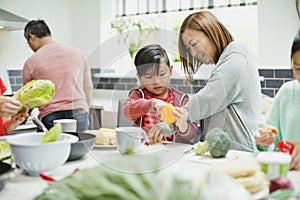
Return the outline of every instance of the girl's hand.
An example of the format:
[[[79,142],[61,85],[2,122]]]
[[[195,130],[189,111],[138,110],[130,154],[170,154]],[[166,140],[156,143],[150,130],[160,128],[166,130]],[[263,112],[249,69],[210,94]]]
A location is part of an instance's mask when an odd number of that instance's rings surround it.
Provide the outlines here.
[[[7,117],[11,117],[13,115],[17,114],[22,105],[20,101],[19,101],[14,97],[12,97],[0,96],[0,116]]]
[[[151,129],[148,134],[149,134],[150,139],[151,143],[150,141],[151,144],[155,143],[158,143],[162,141],[164,136],[161,130],[158,126],[154,125]]]
[[[29,111],[28,107],[24,106],[24,109],[20,112],[10,117],[10,119],[6,120],[4,123],[6,133],[8,133],[12,131],[23,122],[26,120],[29,115],[28,112]]]
[[[188,129],[188,111],[186,109],[180,108],[177,107],[176,109],[172,110],[172,114],[173,116],[176,120],[175,125],[180,129],[178,130],[182,133],[186,133]]]
[[[299,169],[300,155],[300,142],[293,142],[295,143],[291,142],[294,144],[294,149],[291,155],[292,159],[290,163],[290,169],[295,170]]]
[[[167,103],[161,100],[157,99],[152,99],[151,104],[152,102],[152,106],[158,113],[162,113],[161,112],[163,108]]]
[[[270,125],[265,125],[259,129],[259,133],[255,135],[255,139],[257,144],[263,146],[268,146],[274,143],[276,138],[277,131],[276,127],[274,127]]]

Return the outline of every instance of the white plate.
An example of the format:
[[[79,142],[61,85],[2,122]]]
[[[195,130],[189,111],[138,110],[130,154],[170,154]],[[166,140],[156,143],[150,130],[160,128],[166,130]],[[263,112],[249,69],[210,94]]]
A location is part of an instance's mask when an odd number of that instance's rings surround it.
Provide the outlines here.
[[[226,156],[227,157],[221,158],[215,158],[211,157],[209,153],[208,153],[203,156],[195,155],[195,152],[193,151],[187,155],[187,159],[191,161],[199,162],[203,164],[211,165],[217,162],[221,162],[235,160],[246,156],[249,157],[254,156],[254,154],[253,153],[245,152],[241,152],[233,150],[229,150],[229,151]]]
[[[94,148],[105,149],[116,149],[117,147],[117,145],[100,145],[96,144],[95,143]]]
[[[267,196],[269,193],[269,188],[267,185],[266,187],[259,191],[253,194],[252,195],[254,200],[258,200],[263,198]]]

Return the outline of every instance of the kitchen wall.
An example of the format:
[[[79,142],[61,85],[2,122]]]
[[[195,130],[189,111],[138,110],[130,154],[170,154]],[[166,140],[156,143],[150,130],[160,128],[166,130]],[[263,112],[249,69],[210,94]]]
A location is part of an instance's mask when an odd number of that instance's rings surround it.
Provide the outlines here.
[[[113,0],[54,0],[50,1],[42,0],[37,1],[33,0],[22,1],[16,0],[0,0],[0,7],[28,19],[32,19],[41,18],[46,20],[49,24],[55,40],[67,43],[77,47],[88,57],[96,57],[92,59],[92,74],[99,74],[103,77],[93,77],[94,84],[95,88],[106,89],[129,89],[136,84],[134,73],[127,78],[121,78],[124,74],[115,75],[103,74],[103,68],[101,72],[102,60],[113,63],[119,58],[120,67],[124,68],[124,62],[126,67],[133,67],[130,58],[121,51],[120,56],[109,58],[100,58],[101,51],[109,50],[111,44],[111,38],[115,36],[110,28],[110,23],[113,17],[112,9],[114,5]],[[257,60],[260,68],[260,75],[265,77],[262,83],[262,92],[273,97],[281,84],[291,79],[289,54],[291,42],[298,28],[299,23],[299,19],[297,15],[294,0],[258,0],[258,56]],[[26,46],[26,42],[23,37],[23,31],[4,32],[0,32],[0,67],[6,67],[9,71],[10,80],[14,91],[21,87],[21,70],[24,62],[32,53],[30,49]],[[193,87],[186,85],[182,78],[177,76],[171,81],[174,85],[185,92],[192,93],[199,90],[204,84],[205,80],[197,80]]]
[[[52,0],[51,1],[45,0],[28,0],[24,1],[14,0],[0,0],[0,6],[1,8],[18,15],[29,20],[36,19],[44,19],[48,24],[52,32],[52,35],[54,40],[72,45],[78,48],[87,56],[100,44],[100,1],[98,0]],[[9,70],[16,69],[21,70],[26,59],[34,53],[27,46],[26,41],[23,36],[23,30],[11,31],[8,32],[0,31],[0,67],[3,67]]]

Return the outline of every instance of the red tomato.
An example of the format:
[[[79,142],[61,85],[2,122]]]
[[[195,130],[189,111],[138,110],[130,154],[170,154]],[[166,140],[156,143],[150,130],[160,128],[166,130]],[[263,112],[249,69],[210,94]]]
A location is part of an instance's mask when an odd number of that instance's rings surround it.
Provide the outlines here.
[[[271,129],[272,133],[277,134],[278,134],[278,129],[276,127],[272,127]]]
[[[276,144],[276,147],[282,152],[292,154],[294,148],[294,144],[288,141],[282,140],[280,141]]]

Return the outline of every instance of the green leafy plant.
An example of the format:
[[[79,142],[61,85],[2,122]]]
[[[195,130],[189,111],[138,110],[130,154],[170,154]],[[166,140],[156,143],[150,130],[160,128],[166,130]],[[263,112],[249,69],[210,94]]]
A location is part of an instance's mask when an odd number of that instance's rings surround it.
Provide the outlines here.
[[[135,20],[131,18],[123,18],[122,17],[115,19],[111,24],[111,28],[115,29],[122,37],[124,43],[128,48],[131,57],[133,58],[138,50],[140,48],[144,45],[147,39],[148,38],[153,35],[154,31],[158,29],[156,26],[147,26],[146,23],[140,20]],[[138,36],[134,35],[132,31],[137,29],[138,33]]]

